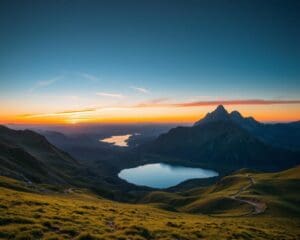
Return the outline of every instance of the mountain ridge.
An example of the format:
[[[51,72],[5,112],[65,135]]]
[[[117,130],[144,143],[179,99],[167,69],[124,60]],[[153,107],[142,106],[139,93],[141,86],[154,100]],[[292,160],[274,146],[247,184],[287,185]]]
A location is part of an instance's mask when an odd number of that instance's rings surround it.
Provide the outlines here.
[[[209,113],[203,118],[195,122],[194,126],[202,125],[209,122],[222,121],[231,121],[237,124],[241,127],[247,130],[248,132],[256,137],[266,144],[271,145],[275,147],[284,148],[290,150],[296,151],[300,151],[300,120],[292,122],[286,123],[264,123],[257,121],[253,116],[245,117],[242,114],[235,110],[229,113],[226,110],[223,105],[219,105],[213,112]]]
[[[201,119],[194,123],[194,127],[195,126],[209,122],[220,121],[231,121],[235,122],[239,124],[245,124],[247,121],[247,124],[259,124],[258,120],[257,122],[253,117],[243,117],[241,113],[236,110],[233,111],[229,113],[225,108],[223,105],[218,105],[216,109],[213,111],[209,113],[207,113],[205,117]]]
[[[300,152],[277,147],[262,140],[254,134],[249,128],[241,124],[261,124],[250,118],[243,118],[242,115],[235,111],[229,114],[223,106],[219,106],[216,110],[208,114],[201,120],[191,127],[179,127],[171,129],[169,132],[161,135],[154,141],[145,147],[145,152],[166,157],[167,161],[173,161],[171,159],[177,159],[182,164],[193,164],[203,167],[212,168],[224,172],[228,172],[235,171],[241,168],[251,168],[256,170],[269,171],[275,171],[284,169],[299,164],[300,158]]]

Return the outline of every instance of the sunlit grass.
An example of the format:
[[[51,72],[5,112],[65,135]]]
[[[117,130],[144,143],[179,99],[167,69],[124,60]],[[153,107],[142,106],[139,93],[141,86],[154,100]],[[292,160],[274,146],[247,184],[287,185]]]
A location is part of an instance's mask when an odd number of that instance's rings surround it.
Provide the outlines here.
[[[162,210],[150,205],[135,204],[123,204],[102,199],[85,190],[77,190],[69,194],[57,193],[45,194],[21,191],[0,187],[0,239],[116,239],[187,239],[297,239],[300,235],[298,218],[285,218],[268,216],[244,217],[214,217],[198,214],[189,214]],[[10,187],[19,185],[17,181],[10,180]],[[2,178],[2,184],[6,178]]]

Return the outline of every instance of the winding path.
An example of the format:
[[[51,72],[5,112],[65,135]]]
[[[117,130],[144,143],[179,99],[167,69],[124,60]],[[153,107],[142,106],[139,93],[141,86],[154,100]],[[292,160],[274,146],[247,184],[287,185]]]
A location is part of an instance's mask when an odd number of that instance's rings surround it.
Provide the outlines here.
[[[234,194],[228,197],[230,198],[237,201],[251,205],[253,208],[253,210],[248,214],[245,215],[255,215],[263,213],[266,210],[267,206],[264,202],[261,202],[257,200],[253,199],[247,199],[240,197],[239,197],[241,193],[247,190],[252,186],[256,183],[255,182],[254,178],[249,175],[247,175],[247,177],[249,180],[250,184],[246,185],[241,188]]]

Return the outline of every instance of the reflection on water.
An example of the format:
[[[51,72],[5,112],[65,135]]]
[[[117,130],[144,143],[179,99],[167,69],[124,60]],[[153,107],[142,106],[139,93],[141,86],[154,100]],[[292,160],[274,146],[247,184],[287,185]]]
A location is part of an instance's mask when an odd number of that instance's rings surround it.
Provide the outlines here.
[[[174,166],[166,164],[160,163],[154,164],[148,164],[144,165],[134,168],[127,169],[123,169],[118,175],[120,178],[125,180],[130,183],[137,185],[146,186],[156,188],[167,188],[178,184],[186,180],[196,178],[208,178],[218,176],[218,173],[212,170],[205,169],[199,168],[193,168],[178,166]]]
[[[99,140],[99,141],[113,144],[114,145],[123,147],[127,147],[128,145],[127,141],[132,134],[128,134],[126,135],[112,136],[108,138],[102,139]]]

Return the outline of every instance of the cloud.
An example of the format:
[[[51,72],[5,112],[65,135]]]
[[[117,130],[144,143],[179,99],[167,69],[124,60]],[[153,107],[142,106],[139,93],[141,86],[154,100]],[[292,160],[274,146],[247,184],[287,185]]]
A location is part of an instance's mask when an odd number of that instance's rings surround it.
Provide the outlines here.
[[[31,114],[27,114],[19,115],[19,117],[29,118],[42,117],[52,116],[67,115],[73,115],[77,114],[84,113],[94,112],[98,110],[100,108],[83,108],[85,109],[69,110],[63,111],[51,113],[47,113]]]
[[[127,106],[122,106],[100,107],[94,107],[79,109],[62,111],[58,112],[50,113],[30,114],[26,114],[20,115],[17,117],[28,118],[49,117],[53,116],[74,115],[74,117],[79,117],[78,115],[86,113],[90,113],[95,112],[101,110],[116,110],[133,108],[154,107],[187,107],[214,106],[222,104],[225,105],[265,105],[288,104],[300,104],[300,100],[274,100],[260,99],[224,100],[206,101],[184,102],[178,103],[174,103],[166,102],[171,99],[165,98],[159,98],[143,102],[135,105]],[[109,96],[113,95],[113,97],[120,96],[117,94],[108,94]],[[102,95],[107,96],[107,93],[99,93]]]
[[[131,86],[130,88],[135,90],[141,93],[145,93],[146,94],[150,92],[148,89],[139,87]]]
[[[65,76],[59,76],[46,80],[44,80],[36,82],[36,84],[28,91],[31,92],[32,92],[40,88],[43,88],[49,86],[62,79]]]
[[[98,82],[99,80],[99,78],[93,75],[86,73],[79,73],[79,77],[80,76],[90,81],[94,82]]]
[[[266,105],[285,104],[300,104],[300,100],[276,100],[256,99],[238,99],[236,100],[225,100],[205,101],[200,101],[186,102],[173,104],[173,106],[178,107],[189,107],[202,106],[221,105],[219,104],[226,105]]]
[[[84,108],[86,109],[75,110],[71,110],[63,111],[55,113],[56,114],[75,114],[80,113],[93,112],[97,110],[99,108]]]
[[[169,100],[169,98],[156,98],[158,99],[154,99],[140,103],[134,106],[135,107],[150,107],[159,106],[170,105],[168,104],[164,104],[165,102]]]
[[[134,106],[137,107],[187,107],[214,106],[222,104],[223,105],[268,105],[289,104],[300,104],[300,100],[279,100],[257,99],[245,99],[223,100],[213,100],[209,101],[207,100],[199,101],[195,101],[179,102],[175,103],[165,102],[169,99],[163,98],[159,99],[155,99],[147,102],[143,102],[136,105]]]
[[[125,96],[121,94],[115,93],[100,92],[96,93],[96,95],[101,96],[115,98],[124,98]]]

